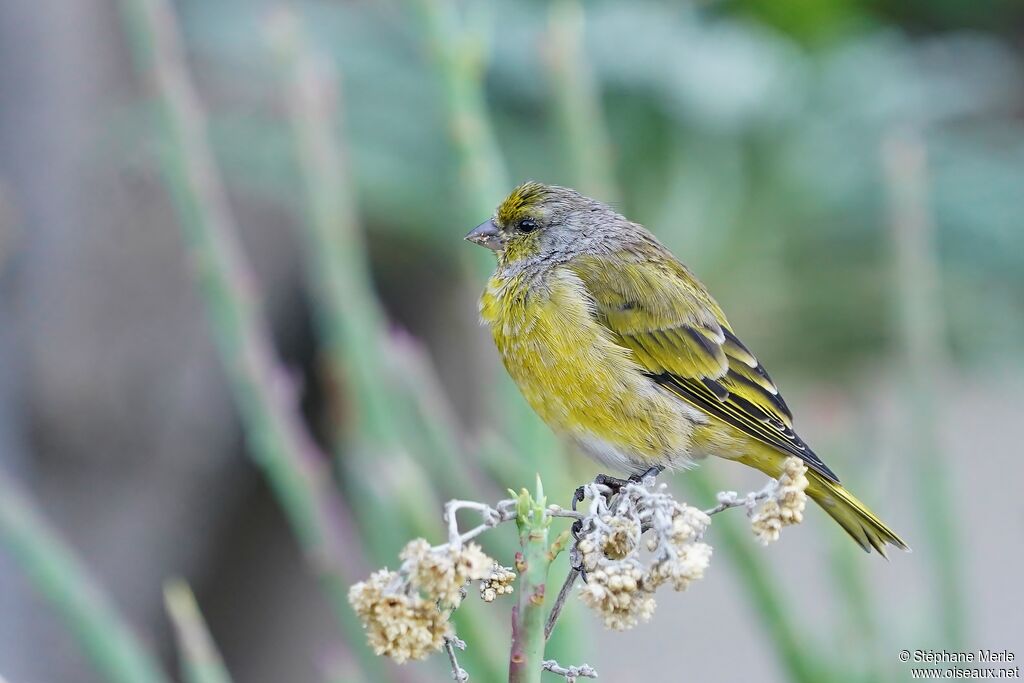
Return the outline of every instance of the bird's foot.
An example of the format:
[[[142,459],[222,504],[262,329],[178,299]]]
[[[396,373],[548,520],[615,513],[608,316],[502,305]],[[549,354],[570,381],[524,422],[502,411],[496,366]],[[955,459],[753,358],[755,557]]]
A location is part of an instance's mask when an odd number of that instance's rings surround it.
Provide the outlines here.
[[[635,480],[631,477],[628,479],[623,479],[603,474],[598,474],[593,481],[593,483],[609,488],[612,492],[605,497],[617,494],[620,489],[630,483],[634,483],[641,480]],[[577,504],[585,500],[585,486],[579,486],[575,491],[571,506],[573,511],[577,511]]]
[[[618,494],[622,488],[628,485],[641,483],[649,477],[655,477],[666,469],[662,466],[653,466],[641,474],[635,474],[626,479],[619,478],[604,474],[598,474],[592,483],[608,488],[608,492],[601,492],[607,500]],[[582,565],[582,560],[579,556],[577,545],[583,530],[583,519],[576,519],[571,528],[571,534],[576,543],[573,548],[574,552],[570,562],[573,569],[578,571],[583,581],[587,582],[587,575]],[[577,505],[586,499],[586,486],[580,486],[575,490],[571,505],[573,511],[577,511]]]
[[[578,503],[585,500],[585,486],[579,486],[575,491],[572,499],[571,506],[572,510],[576,512]],[[576,530],[576,526],[581,523],[578,521],[573,527],[574,533]]]
[[[641,483],[649,477],[655,477],[665,470],[664,466],[653,466],[641,474],[634,474],[625,479],[619,478],[604,474],[598,474],[593,481],[594,484],[601,485],[611,490],[606,496],[607,499],[616,494],[626,485],[632,483],[636,484]],[[574,493],[571,506],[573,511],[577,511],[577,505],[585,499],[585,486],[578,486]]]

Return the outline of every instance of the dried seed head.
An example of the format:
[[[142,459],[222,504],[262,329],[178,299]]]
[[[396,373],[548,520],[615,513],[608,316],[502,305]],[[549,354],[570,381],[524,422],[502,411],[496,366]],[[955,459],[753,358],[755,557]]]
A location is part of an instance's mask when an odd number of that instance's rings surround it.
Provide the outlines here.
[[[780,516],[784,525],[801,523],[807,499],[806,490],[809,482],[806,476],[807,468],[805,464],[797,458],[793,457],[786,460],[783,473],[779,478],[779,488],[777,494],[777,498],[780,508]]]
[[[447,607],[455,607],[461,602],[462,590],[469,581],[487,579],[495,562],[484,553],[477,544],[470,543],[457,549],[448,545],[435,550],[423,539],[415,539],[407,544],[399,556],[403,561],[403,571],[407,573],[414,588],[422,592],[429,599]]]
[[[683,590],[693,581],[702,577],[710,561],[711,547],[700,541],[710,522],[710,517],[700,510],[678,502],[661,486],[629,484],[608,505],[603,497],[595,499],[590,514],[583,521],[584,532],[577,546],[583,568],[587,573],[587,584],[581,588],[580,596],[587,605],[599,612],[608,627],[620,630],[628,629],[651,616],[655,607],[654,593],[662,584],[669,583],[677,590]],[[653,555],[646,563],[638,551],[645,526],[648,530],[644,545]]]
[[[502,566],[495,564],[492,569],[489,577],[480,582],[480,596],[486,602],[493,602],[499,595],[506,594],[511,594],[513,591],[513,584],[517,575],[511,568]]]
[[[443,647],[445,637],[449,634],[449,623],[433,602],[428,602],[418,595],[408,595],[394,589],[402,587],[400,577],[394,572],[382,570],[376,572],[366,581],[355,584],[349,591],[349,601],[362,622],[370,645],[376,654],[389,656],[399,663],[409,660],[422,659]]]
[[[654,589],[666,582],[670,582],[676,591],[684,591],[691,582],[703,578],[705,571],[709,565],[712,552],[711,546],[701,542],[694,542],[686,545],[678,549],[674,556],[652,564],[644,578],[644,585]]]
[[[638,563],[617,562],[589,574],[586,583],[580,588],[580,595],[583,602],[596,611],[600,613],[606,626],[616,630],[626,630],[635,626],[640,622],[650,619],[656,605],[652,593],[641,588],[643,573]]]
[[[616,517],[608,521],[608,530],[604,536],[602,546],[602,550],[606,558],[616,560],[623,559],[631,553],[637,545],[641,534],[640,525],[635,519]]]
[[[671,529],[669,533],[673,545],[681,546],[694,541],[702,537],[710,523],[710,517],[701,510],[683,503],[673,502],[671,524]]]
[[[778,540],[782,527],[801,523],[807,499],[806,490],[809,483],[806,475],[807,467],[799,458],[791,457],[784,462],[782,474],[778,478],[776,487],[769,498],[750,514],[752,529],[759,541],[765,545]]]
[[[759,507],[751,517],[751,527],[756,537],[762,544],[767,545],[779,539],[782,526],[781,510],[777,502],[773,499],[769,499]]]

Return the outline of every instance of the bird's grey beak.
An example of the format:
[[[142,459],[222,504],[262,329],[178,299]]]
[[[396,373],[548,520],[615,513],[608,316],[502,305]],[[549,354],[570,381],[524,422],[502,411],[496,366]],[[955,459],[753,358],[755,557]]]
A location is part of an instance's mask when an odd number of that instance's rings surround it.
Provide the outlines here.
[[[468,233],[465,238],[466,240],[495,251],[501,250],[501,241],[499,231],[497,227],[492,220],[488,220],[478,226]]]

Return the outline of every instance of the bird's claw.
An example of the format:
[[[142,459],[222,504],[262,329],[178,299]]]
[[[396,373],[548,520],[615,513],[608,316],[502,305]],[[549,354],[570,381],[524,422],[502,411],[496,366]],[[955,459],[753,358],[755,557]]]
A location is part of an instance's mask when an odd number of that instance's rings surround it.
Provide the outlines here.
[[[572,511],[577,511],[577,504],[585,499],[585,486],[580,486],[575,490],[571,504]]]

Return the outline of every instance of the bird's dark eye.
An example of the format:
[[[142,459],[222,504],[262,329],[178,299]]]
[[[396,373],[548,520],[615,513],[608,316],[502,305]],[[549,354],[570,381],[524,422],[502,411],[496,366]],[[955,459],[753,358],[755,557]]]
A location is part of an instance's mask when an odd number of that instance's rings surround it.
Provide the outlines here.
[[[526,218],[521,220],[517,224],[517,231],[524,233],[528,233],[532,232],[538,228],[538,224],[532,219]]]

